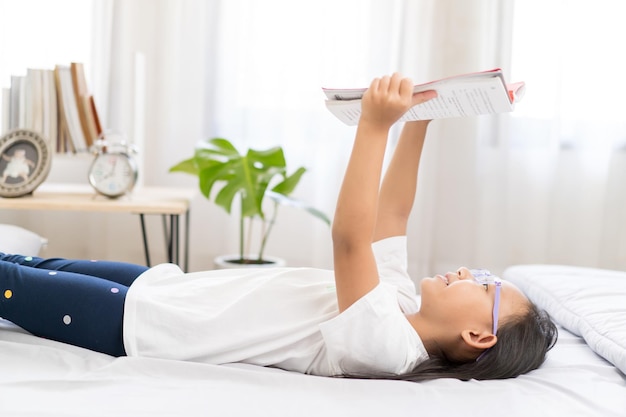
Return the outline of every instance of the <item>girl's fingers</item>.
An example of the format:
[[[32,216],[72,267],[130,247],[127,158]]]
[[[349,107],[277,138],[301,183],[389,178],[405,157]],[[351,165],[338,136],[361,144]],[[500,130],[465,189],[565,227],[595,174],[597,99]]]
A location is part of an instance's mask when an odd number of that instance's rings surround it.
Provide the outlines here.
[[[415,105],[429,100],[437,96],[436,91],[432,90],[417,94],[413,94],[413,85],[411,79],[402,77],[398,72],[392,75],[373,79],[368,90],[363,95],[362,119],[388,126],[396,122],[407,110]]]
[[[400,80],[399,91],[401,96],[410,95],[412,94],[413,88],[413,84],[410,78],[403,78],[401,79]]]
[[[420,104],[437,97],[437,92],[434,90],[428,90],[428,91],[417,93],[413,95],[412,100],[413,105],[415,105]]]
[[[368,90],[372,91],[373,92],[378,90],[380,82],[380,78],[374,78],[372,81]]]
[[[402,76],[398,73],[396,72],[390,77],[389,90],[390,93],[394,93],[398,92],[401,93],[401,88],[403,80]]]
[[[393,94],[397,93],[401,96],[411,94],[413,86],[411,80],[408,78],[403,78],[400,73],[395,73],[391,76],[385,76],[373,79],[369,88],[372,94]]]
[[[390,84],[391,82],[391,78],[388,76],[384,76],[380,79],[378,91],[381,92],[385,92],[389,91]]]

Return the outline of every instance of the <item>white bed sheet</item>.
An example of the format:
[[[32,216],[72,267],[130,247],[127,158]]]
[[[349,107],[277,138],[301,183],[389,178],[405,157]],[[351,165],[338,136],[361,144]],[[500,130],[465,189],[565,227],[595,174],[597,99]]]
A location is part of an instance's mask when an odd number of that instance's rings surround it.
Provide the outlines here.
[[[114,358],[79,348],[31,336],[10,323],[0,319],[0,417],[25,416],[254,416],[423,416],[482,415],[494,413],[510,416],[626,416],[626,379],[616,368],[589,349],[582,339],[562,329],[558,345],[550,352],[545,364],[538,370],[512,380],[460,382],[449,378],[421,383],[374,380],[352,380],[309,376],[280,370],[244,365],[229,365],[221,366],[143,358]]]

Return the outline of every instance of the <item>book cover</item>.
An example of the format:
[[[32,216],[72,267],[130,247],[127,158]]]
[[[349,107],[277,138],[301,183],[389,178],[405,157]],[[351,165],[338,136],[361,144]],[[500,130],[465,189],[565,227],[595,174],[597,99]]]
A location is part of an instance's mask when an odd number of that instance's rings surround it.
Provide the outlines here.
[[[93,95],[89,95],[89,101],[91,110],[95,124],[96,128],[97,138],[101,135],[103,131],[102,127],[95,102]]]
[[[52,148],[54,148],[58,139],[58,118],[57,93],[54,74],[54,70],[46,69],[43,73],[43,80],[42,84],[43,96],[43,126],[42,133]]]
[[[89,147],[94,143],[98,136],[96,124],[92,111],[83,63],[74,62],[70,63],[70,67],[72,78],[72,84],[77,105],[81,126],[86,142],[87,147]]]
[[[17,128],[26,126],[27,114],[27,76],[19,76],[18,79],[19,88],[18,91],[18,101],[17,105],[18,109],[18,121],[15,127]]]
[[[28,67],[26,77],[26,92],[25,119],[25,123],[22,127],[28,128],[40,133],[43,131],[43,114],[44,110],[43,87],[43,69],[29,68]]]
[[[81,124],[78,107],[73,87],[72,80],[71,70],[69,66],[61,65],[57,65],[55,70],[58,81],[57,88],[60,97],[59,104],[62,108],[63,122],[66,128],[67,137],[69,138],[68,143],[69,147],[79,152],[87,150],[87,142],[82,129]]]
[[[516,103],[520,101],[525,90],[525,84],[521,82],[510,84],[506,83],[501,69],[494,69],[485,71],[454,76],[414,86],[414,93],[432,90],[437,90],[438,97],[413,107],[402,117],[399,121],[424,120],[471,116],[509,112],[513,110]],[[322,88],[326,98],[326,106],[332,114],[347,125],[356,125],[361,115],[361,99],[367,88],[342,89],[338,88]]]
[[[70,151],[69,143],[71,142],[67,128],[64,103],[62,91],[60,71],[59,66],[56,66],[53,72],[56,90],[57,106],[57,140],[55,148],[57,152],[62,153]]]
[[[19,121],[20,99],[21,79],[25,76],[13,75],[11,76],[10,93],[9,122],[7,130],[15,129],[15,128],[19,127]]]

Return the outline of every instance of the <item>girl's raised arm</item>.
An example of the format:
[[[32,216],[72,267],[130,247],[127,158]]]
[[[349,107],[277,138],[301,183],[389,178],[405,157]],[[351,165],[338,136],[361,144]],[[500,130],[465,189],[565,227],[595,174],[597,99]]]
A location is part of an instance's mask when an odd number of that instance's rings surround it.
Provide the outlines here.
[[[434,97],[437,93],[427,92],[413,95],[411,80],[396,74],[373,80],[362,99],[362,112],[352,150],[338,199],[332,230],[334,265],[339,310],[342,311],[373,289],[379,282],[377,267],[371,245],[374,240],[382,165],[390,127],[411,107]]]
[[[412,210],[416,193],[417,180],[420,160],[429,120],[405,123],[391,161],[384,177],[379,195],[378,210],[374,241],[378,241],[387,237],[405,235],[409,217]]]

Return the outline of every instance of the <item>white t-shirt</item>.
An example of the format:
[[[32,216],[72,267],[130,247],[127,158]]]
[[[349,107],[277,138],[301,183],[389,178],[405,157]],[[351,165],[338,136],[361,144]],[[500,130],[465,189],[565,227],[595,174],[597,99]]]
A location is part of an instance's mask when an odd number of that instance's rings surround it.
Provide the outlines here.
[[[274,367],[311,374],[329,376],[347,373],[405,373],[428,357],[421,340],[403,314],[417,311],[415,288],[406,271],[406,237],[400,236],[376,242],[373,246],[382,283],[340,314],[338,310],[333,271],[308,268],[260,268],[205,271],[185,274],[174,264],[158,265],[145,272],[131,285],[126,298],[124,320],[124,342],[127,355],[194,361],[214,364],[245,363]]]

